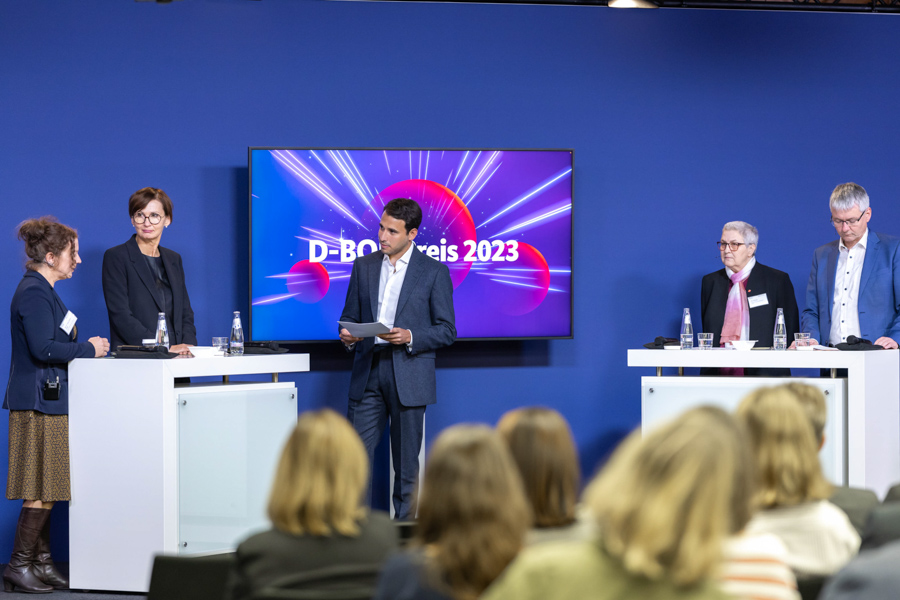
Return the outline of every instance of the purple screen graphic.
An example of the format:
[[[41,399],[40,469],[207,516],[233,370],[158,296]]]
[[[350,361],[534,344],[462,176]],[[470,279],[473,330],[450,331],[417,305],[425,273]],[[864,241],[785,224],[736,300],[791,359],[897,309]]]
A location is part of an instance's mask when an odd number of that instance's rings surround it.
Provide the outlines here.
[[[458,338],[512,338],[567,337],[572,336],[572,151],[566,150],[386,150],[292,149],[250,148],[251,273],[251,340],[304,341],[335,340],[354,258],[378,250],[377,231],[384,205],[395,197],[411,198],[420,204],[424,216],[415,241],[420,250],[448,266],[453,284]]]

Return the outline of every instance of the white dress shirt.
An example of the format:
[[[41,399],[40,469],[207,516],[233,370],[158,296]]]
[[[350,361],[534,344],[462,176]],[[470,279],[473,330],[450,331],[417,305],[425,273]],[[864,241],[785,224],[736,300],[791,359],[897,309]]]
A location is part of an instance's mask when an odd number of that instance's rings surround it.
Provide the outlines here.
[[[386,254],[383,258],[379,284],[378,307],[378,315],[377,320],[389,328],[393,328],[399,297],[415,244],[411,241],[407,251],[397,259],[396,264],[391,264],[390,259]],[[375,338],[375,344],[387,344],[390,343],[380,338]],[[406,347],[412,347],[412,332],[410,332],[410,341]]]
[[[864,262],[868,237],[868,228],[862,237],[853,247],[848,249],[842,239],[839,244],[839,255],[835,279],[831,328],[828,340],[822,341],[822,343],[830,342],[834,344],[846,342],[848,336],[852,335],[860,337],[861,333],[859,322],[858,305],[860,281]]]

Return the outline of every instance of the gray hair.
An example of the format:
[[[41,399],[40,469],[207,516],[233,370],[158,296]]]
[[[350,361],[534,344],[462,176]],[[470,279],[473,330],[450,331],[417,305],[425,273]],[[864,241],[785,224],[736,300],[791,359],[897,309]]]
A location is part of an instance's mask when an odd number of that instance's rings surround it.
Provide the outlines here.
[[[756,228],[748,223],[741,221],[734,221],[726,223],[723,227],[723,230],[736,231],[742,236],[745,244],[750,245],[757,245],[759,236]]]
[[[830,209],[837,211],[846,211],[857,205],[861,211],[865,212],[869,207],[869,198],[865,189],[861,186],[852,182],[848,182],[837,186],[832,193],[830,199]]]

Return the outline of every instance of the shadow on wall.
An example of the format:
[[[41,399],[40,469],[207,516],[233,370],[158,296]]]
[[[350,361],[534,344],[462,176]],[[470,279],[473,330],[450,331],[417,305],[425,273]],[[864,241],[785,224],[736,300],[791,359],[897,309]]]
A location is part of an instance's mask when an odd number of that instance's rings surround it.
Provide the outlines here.
[[[435,367],[449,369],[462,368],[531,367],[543,367],[550,366],[549,340],[483,341],[457,341],[452,346],[438,350]],[[345,351],[336,336],[334,342],[299,344],[281,344],[293,353],[309,353],[311,364],[310,369],[317,372],[348,371],[352,368],[353,354]]]

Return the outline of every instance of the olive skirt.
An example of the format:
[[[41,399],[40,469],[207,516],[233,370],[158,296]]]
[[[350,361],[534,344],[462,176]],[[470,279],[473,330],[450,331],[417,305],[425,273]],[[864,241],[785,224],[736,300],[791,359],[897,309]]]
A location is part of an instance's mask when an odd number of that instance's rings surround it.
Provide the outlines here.
[[[68,415],[50,415],[31,410],[10,410],[9,425],[9,466],[6,495],[8,499],[51,501],[67,501],[71,499],[69,466]]]

